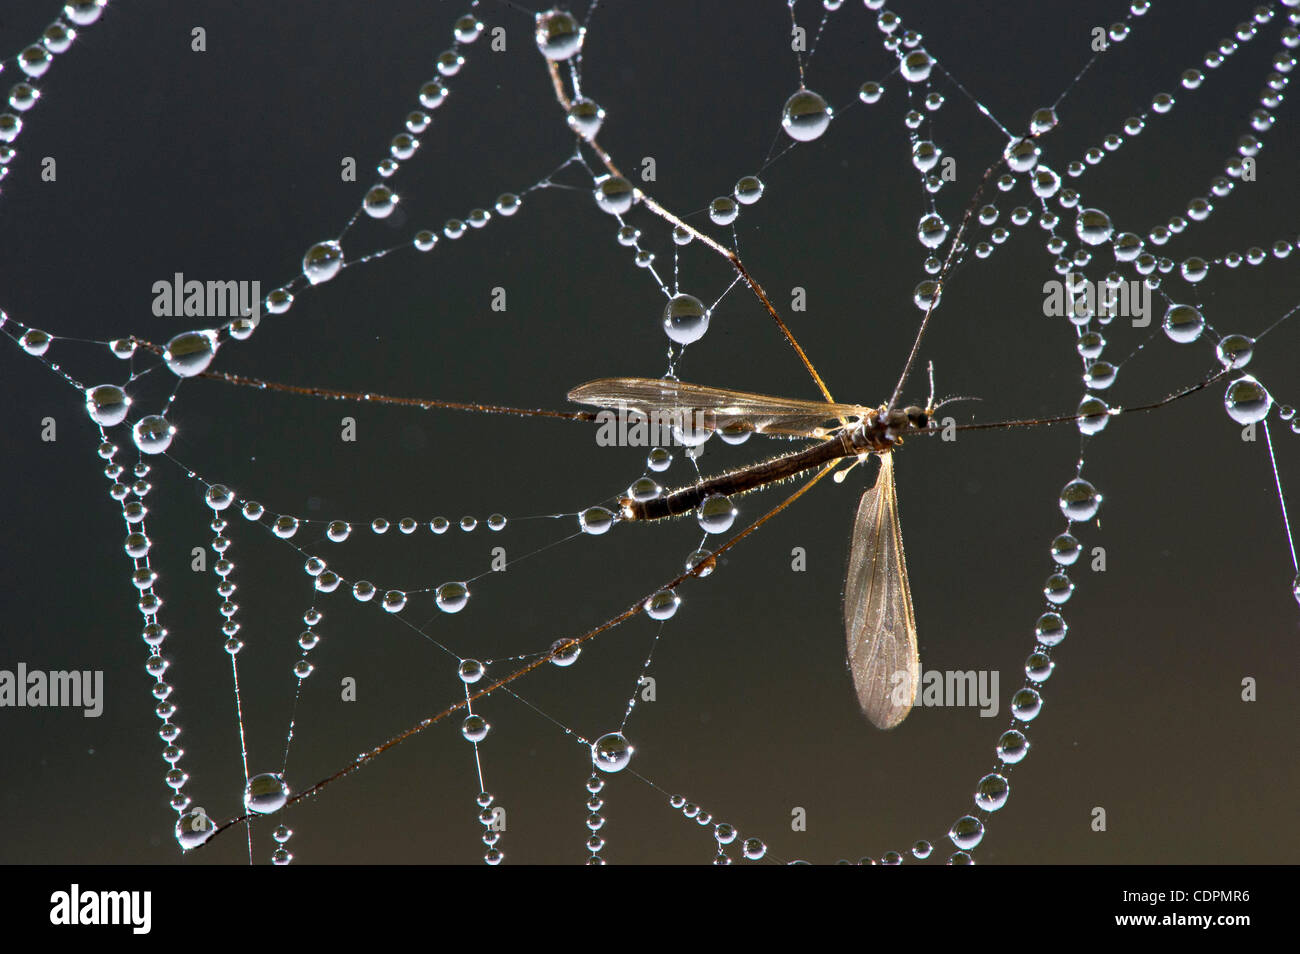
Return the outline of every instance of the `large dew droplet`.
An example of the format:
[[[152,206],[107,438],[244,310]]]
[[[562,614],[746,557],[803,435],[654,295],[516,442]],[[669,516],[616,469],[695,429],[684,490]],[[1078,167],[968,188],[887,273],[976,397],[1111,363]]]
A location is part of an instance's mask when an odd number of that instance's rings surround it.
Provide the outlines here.
[[[150,415],[142,418],[134,425],[132,435],[134,443],[142,453],[157,454],[165,452],[170,445],[176,430],[162,415]]]
[[[970,850],[978,846],[984,836],[984,826],[979,820],[972,816],[966,815],[956,821],[948,833],[950,839],[959,849]]]
[[[86,410],[91,419],[98,425],[106,427],[120,424],[125,418],[132,402],[123,389],[115,385],[101,385],[86,389]]]
[[[1222,339],[1216,347],[1216,353],[1219,361],[1225,368],[1238,369],[1243,367],[1250,362],[1253,356],[1254,339],[1240,334],[1229,334]]]
[[[949,231],[949,227],[940,215],[932,213],[922,217],[918,224],[917,235],[922,245],[931,249],[935,249],[941,246],[945,241]]]
[[[397,207],[399,200],[399,196],[386,185],[380,184],[372,187],[367,193],[363,201],[363,207],[367,215],[373,218],[380,219],[388,217]]]
[[[289,788],[278,773],[265,773],[254,776],[248,780],[244,793],[243,799],[246,810],[256,814],[269,814],[279,810],[285,805],[289,795]]]
[[[1167,309],[1163,321],[1163,328],[1167,336],[1173,341],[1181,344],[1192,343],[1199,338],[1205,326],[1203,315],[1195,306],[1183,304],[1174,304]]]
[[[462,611],[467,604],[470,593],[467,585],[462,582],[448,582],[439,586],[436,595],[436,603],[439,609],[448,613],[456,613]]]
[[[182,333],[173,337],[167,344],[163,354],[163,358],[169,369],[179,377],[189,377],[197,375],[206,370],[214,357],[218,346],[216,333],[211,330],[196,330]]]
[[[592,761],[596,768],[607,773],[619,772],[629,764],[634,748],[620,732],[602,735],[592,746]]]
[[[1098,433],[1105,428],[1109,420],[1109,407],[1103,400],[1093,395],[1087,394],[1080,402],[1077,412],[1078,416],[1077,423],[1080,431],[1086,435],[1092,435]]]
[[[1084,209],[1079,212],[1075,225],[1076,233],[1083,243],[1094,246],[1103,244],[1109,240],[1113,233],[1113,226],[1109,217],[1106,213],[1098,209]]]
[[[568,110],[567,121],[570,128],[577,134],[585,139],[590,140],[595,138],[603,124],[606,115],[604,109],[597,103],[584,97],[573,100]]]
[[[1060,496],[1059,503],[1062,513],[1070,520],[1079,522],[1091,520],[1096,514],[1103,498],[1089,482],[1081,479],[1076,479],[1069,482],[1063,489]]]
[[[689,294],[676,294],[669,301],[664,309],[662,322],[666,334],[671,340],[680,344],[689,344],[699,340],[708,330],[710,313],[701,300]]]
[[[1009,784],[1004,776],[996,773],[992,773],[983,777],[978,784],[975,796],[975,801],[978,807],[987,812],[997,811],[1005,804],[1009,795]]]
[[[217,826],[201,807],[189,811],[181,815],[177,820],[174,830],[175,838],[183,850],[189,850],[195,848],[204,843],[215,833]]]
[[[1225,408],[1229,416],[1239,424],[1246,425],[1258,422],[1266,418],[1273,404],[1272,397],[1260,382],[1251,375],[1245,375],[1230,384],[1225,395]]]
[[[325,241],[312,246],[303,257],[302,264],[303,275],[314,285],[326,282],[336,276],[343,264],[343,252],[338,241]]]
[[[661,590],[646,600],[644,606],[646,614],[652,619],[662,621],[671,618],[676,612],[682,600],[674,590]]]
[[[613,514],[608,510],[602,507],[591,507],[579,514],[579,524],[582,532],[592,535],[601,535],[608,531],[613,523]]]
[[[539,50],[548,60],[560,61],[569,59],[580,51],[586,31],[571,14],[566,11],[554,9],[537,14],[535,18],[535,40]]]
[[[832,111],[823,97],[807,89],[802,89],[791,96],[784,105],[782,117],[782,127],[788,136],[797,141],[805,142],[817,139],[826,131],[832,118]]]
[[[697,518],[701,527],[706,533],[717,534],[723,533],[730,529],[738,512],[728,497],[715,494],[707,497],[703,500],[698,509]]]
[[[904,57],[900,65],[900,71],[905,80],[910,83],[922,82],[928,79],[933,68],[934,62],[932,58],[924,49],[916,49]]]
[[[609,214],[614,215],[620,215],[626,213],[631,207],[635,198],[635,190],[629,181],[621,176],[608,175],[601,178],[593,192],[594,197],[599,208]]]

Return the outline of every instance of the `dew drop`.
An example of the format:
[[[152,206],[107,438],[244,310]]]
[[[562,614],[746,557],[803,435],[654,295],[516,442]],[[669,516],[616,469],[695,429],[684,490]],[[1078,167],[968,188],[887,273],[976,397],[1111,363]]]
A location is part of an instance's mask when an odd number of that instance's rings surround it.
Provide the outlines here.
[[[739,208],[737,202],[729,196],[723,196],[714,199],[710,204],[708,212],[711,221],[718,225],[728,225],[735,221],[739,214]]]
[[[592,535],[601,535],[608,531],[613,524],[613,514],[608,510],[602,507],[591,507],[579,514],[579,525],[582,532]]]
[[[380,184],[372,187],[366,194],[363,201],[363,207],[366,214],[375,219],[387,218],[396,208],[399,202],[399,196],[386,185]]]
[[[646,613],[651,619],[662,621],[671,618],[676,612],[682,600],[674,590],[661,590],[647,599],[643,605]]]
[[[1224,337],[1216,347],[1216,353],[1219,361],[1225,368],[1236,369],[1242,368],[1249,363],[1253,356],[1254,339],[1240,334],[1231,334]]]
[[[1010,142],[1003,152],[1008,166],[1012,172],[1022,174],[1032,171],[1037,164],[1041,155],[1041,149],[1033,139],[1023,138]]]
[[[1183,304],[1174,304],[1167,309],[1163,321],[1163,328],[1166,334],[1172,341],[1182,344],[1192,343],[1199,338],[1205,326],[1203,315],[1195,306]]]
[[[710,313],[701,300],[689,294],[676,294],[669,301],[664,309],[662,321],[665,332],[671,340],[680,344],[689,344],[699,340],[708,330]]]
[[[1103,244],[1109,240],[1113,233],[1113,226],[1108,215],[1099,209],[1084,209],[1079,212],[1075,225],[1076,233],[1081,241],[1089,245],[1095,246]]]
[[[473,714],[468,716],[463,720],[461,728],[462,735],[469,741],[476,743],[484,741],[491,727],[489,722],[480,715]]]
[[[1023,722],[1030,722],[1040,713],[1042,705],[1042,698],[1036,690],[1025,688],[1018,690],[1011,698],[1011,711],[1013,716]]]
[[[293,537],[296,533],[299,527],[299,522],[296,517],[285,515],[277,518],[272,525],[272,532],[278,537],[282,539],[288,539]]]
[[[1052,107],[1037,109],[1030,118],[1030,132],[1036,136],[1042,135],[1055,127],[1059,121],[1057,114]]]
[[[197,808],[181,815],[177,820],[174,830],[175,838],[183,850],[189,850],[195,848],[204,843],[215,833],[217,827],[202,808]]]
[[[485,668],[480,661],[473,659],[463,659],[458,666],[458,677],[467,685],[476,683],[485,675]]]
[[[1000,737],[996,747],[996,751],[999,758],[1004,764],[1017,764],[1027,755],[1030,745],[1023,733],[1017,730],[1009,730]]]
[[[115,385],[101,385],[85,389],[86,412],[96,424],[106,427],[118,425],[125,419],[132,402],[123,389]]]
[[[561,10],[553,9],[537,14],[535,18],[535,40],[539,50],[548,60],[557,61],[567,60],[580,51],[586,31],[569,12]]]
[[[1094,361],[1087,369],[1083,376],[1083,381],[1088,388],[1096,390],[1105,390],[1113,384],[1117,376],[1117,368],[1108,361]]]
[[[626,213],[631,207],[635,198],[635,190],[629,181],[620,176],[606,175],[600,179],[592,193],[600,210],[612,215],[620,215]]]
[[[751,205],[759,201],[765,189],[763,182],[755,176],[745,176],[737,181],[733,191],[734,198],[743,205]]]
[[[918,238],[925,247],[935,249],[941,246],[946,239],[950,229],[942,217],[934,213],[930,213],[920,219],[917,232]]]
[[[1051,545],[1051,552],[1053,560],[1058,564],[1064,566],[1071,565],[1077,561],[1081,551],[1080,543],[1075,537],[1067,533],[1063,533],[1054,538]]]
[[[913,291],[913,303],[920,311],[927,312],[936,307],[941,299],[940,283],[934,280],[926,279],[917,284]]]
[[[923,49],[916,49],[904,57],[900,65],[900,71],[905,80],[910,83],[923,82],[929,78],[934,64],[933,58]]]
[[[781,124],[787,135],[796,141],[805,142],[817,139],[826,131],[832,118],[832,111],[822,96],[807,89],[801,89],[790,97],[784,105]]]
[[[343,254],[339,241],[325,241],[312,246],[303,257],[302,264],[303,275],[314,285],[326,282],[336,276],[343,264]]]
[[[140,419],[134,426],[132,435],[134,443],[142,453],[151,454],[163,453],[170,445],[176,430],[162,415],[150,415]]]
[[[1229,416],[1239,424],[1246,425],[1264,420],[1268,415],[1273,403],[1272,397],[1260,382],[1250,375],[1245,375],[1230,383],[1225,394],[1225,408]]]
[[[35,329],[28,329],[19,339],[20,346],[28,353],[34,356],[44,355],[48,349],[52,339],[48,333]]]
[[[1105,401],[1094,395],[1085,395],[1077,409],[1078,418],[1077,423],[1080,432],[1086,435],[1093,435],[1105,429],[1109,419],[1109,408]]]
[[[595,102],[585,97],[581,97],[572,101],[567,114],[567,122],[571,130],[578,135],[588,140],[595,138],[604,122],[606,114],[604,109]]]
[[[996,773],[990,773],[982,778],[978,784],[975,795],[976,806],[987,812],[994,812],[1004,806],[1009,795],[1009,783],[1005,777]]]
[[[727,496],[714,494],[706,497],[699,506],[697,513],[697,518],[700,526],[706,533],[715,534],[723,533],[730,529],[737,515],[738,511]]]
[[[254,776],[248,780],[243,797],[244,805],[247,811],[257,814],[271,814],[284,807],[289,795],[289,788],[278,773],[265,773]]]
[[[581,645],[575,640],[566,638],[555,641],[550,648],[550,662],[559,667],[563,668],[573,665],[577,660],[581,652]]]
[[[932,852],[933,848],[929,842],[924,840],[918,840],[912,847],[911,852],[916,859],[920,860],[924,860],[928,858]]]
[[[984,825],[973,816],[967,815],[958,819],[949,831],[948,836],[957,847],[965,851],[971,850],[978,846],[984,835]]]
[[[407,601],[407,596],[403,591],[397,590],[390,590],[385,592],[382,601],[382,607],[386,612],[393,613],[397,613],[401,611],[405,608]]]
[[[1054,662],[1044,653],[1036,651],[1027,658],[1025,666],[1026,676],[1035,683],[1045,682],[1050,676],[1054,670]]]
[[[629,764],[634,748],[620,732],[614,732],[601,736],[592,746],[592,759],[594,767],[606,773],[619,772]]]
[[[716,557],[709,551],[701,549],[695,551],[688,556],[685,565],[686,570],[694,570],[699,567],[696,577],[702,579],[714,573],[717,564]]]
[[[1197,283],[1203,280],[1208,274],[1209,265],[1204,259],[1197,257],[1189,257],[1181,263],[1180,270],[1182,277],[1190,283]]]
[[[1074,589],[1074,584],[1064,573],[1058,573],[1050,576],[1044,585],[1043,592],[1046,599],[1055,604],[1059,605],[1068,601],[1072,596]]]
[[[468,601],[470,593],[467,584],[460,582],[447,582],[438,587],[436,594],[436,603],[439,609],[448,613],[457,613],[464,609]]]
[[[627,490],[627,494],[633,501],[642,502],[658,498],[662,493],[662,487],[653,480],[647,477],[637,479]]]

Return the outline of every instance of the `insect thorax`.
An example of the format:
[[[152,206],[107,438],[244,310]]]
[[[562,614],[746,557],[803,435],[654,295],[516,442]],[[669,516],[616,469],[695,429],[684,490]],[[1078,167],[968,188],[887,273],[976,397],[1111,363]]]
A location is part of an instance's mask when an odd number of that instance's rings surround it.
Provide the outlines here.
[[[883,405],[877,410],[870,412],[852,432],[851,441],[854,447],[862,451],[880,453],[891,450],[905,435],[927,431],[931,415],[926,409],[915,406],[890,411]]]

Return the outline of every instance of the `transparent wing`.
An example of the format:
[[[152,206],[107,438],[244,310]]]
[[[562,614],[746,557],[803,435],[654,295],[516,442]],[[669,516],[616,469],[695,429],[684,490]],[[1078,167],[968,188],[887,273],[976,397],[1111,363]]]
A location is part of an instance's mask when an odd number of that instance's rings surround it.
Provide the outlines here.
[[[646,414],[703,412],[706,428],[720,429],[730,424],[737,424],[755,432],[784,436],[815,437],[824,436],[818,429],[836,426],[841,418],[861,420],[870,410],[862,406],[783,398],[662,379],[622,377],[595,380],[572,389],[568,395],[570,401],[605,408],[630,410]]]
[[[876,485],[863,493],[855,519],[844,598],[844,609],[848,657],[858,700],[865,715],[877,728],[891,729],[905,719],[913,704],[920,676],[916,627],[898,515],[891,454],[883,454]]]

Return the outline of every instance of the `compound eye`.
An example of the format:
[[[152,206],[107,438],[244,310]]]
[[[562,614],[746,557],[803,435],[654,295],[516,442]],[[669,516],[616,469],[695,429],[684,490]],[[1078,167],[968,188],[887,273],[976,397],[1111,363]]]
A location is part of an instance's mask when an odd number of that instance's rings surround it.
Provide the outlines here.
[[[896,429],[905,427],[908,422],[908,414],[902,410],[895,410],[890,412],[887,418],[887,426]]]
[[[913,426],[919,429],[926,429],[929,418],[925,410],[916,406],[908,406],[904,412]]]

